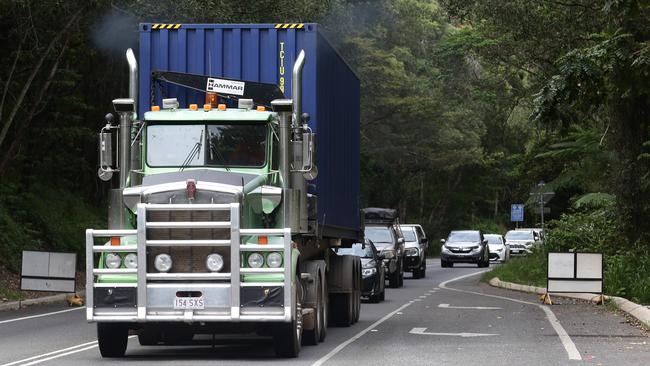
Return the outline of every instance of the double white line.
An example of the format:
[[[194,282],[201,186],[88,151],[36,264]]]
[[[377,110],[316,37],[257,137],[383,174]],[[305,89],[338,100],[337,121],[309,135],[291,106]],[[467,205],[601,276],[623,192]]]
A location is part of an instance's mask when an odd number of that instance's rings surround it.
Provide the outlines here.
[[[74,346],[50,352],[34,356],[20,360],[0,365],[1,366],[12,366],[17,365],[24,366],[28,366],[37,364],[69,355],[81,352],[95,348],[99,345],[97,341],[93,341]],[[132,338],[137,337],[133,335],[127,338]]]

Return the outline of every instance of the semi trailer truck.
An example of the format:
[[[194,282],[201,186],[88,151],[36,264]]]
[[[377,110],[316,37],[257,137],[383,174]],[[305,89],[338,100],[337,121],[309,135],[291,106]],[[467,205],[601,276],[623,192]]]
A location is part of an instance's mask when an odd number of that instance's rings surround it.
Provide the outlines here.
[[[141,345],[184,344],[218,334],[242,333],[269,338],[279,357],[297,357],[302,344],[315,344],[325,339],[329,323],[348,326],[357,321],[360,313],[361,265],[357,256],[337,256],[332,249],[357,243],[363,238],[359,212],[359,144],[360,80],[313,23],[246,25],[140,23],[139,57],[130,49],[125,52],[129,67],[129,97],[113,99],[114,114],[108,114],[99,136],[99,178],[110,183],[108,229],[86,229],[87,321],[97,323],[99,349],[102,357],[121,357],[126,353],[128,335],[136,333]]]

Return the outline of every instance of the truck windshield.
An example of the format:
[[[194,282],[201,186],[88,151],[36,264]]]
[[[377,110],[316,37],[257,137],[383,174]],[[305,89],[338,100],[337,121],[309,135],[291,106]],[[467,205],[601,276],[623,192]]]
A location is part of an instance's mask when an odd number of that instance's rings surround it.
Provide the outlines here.
[[[266,124],[187,124],[181,125],[159,124],[152,124],[147,127],[146,141],[147,151],[146,157],[148,165],[153,167],[202,166],[227,166],[260,167],[265,165],[266,157],[266,148],[267,128]]]
[[[365,227],[365,237],[375,243],[394,243],[393,239],[392,230],[388,227]]]

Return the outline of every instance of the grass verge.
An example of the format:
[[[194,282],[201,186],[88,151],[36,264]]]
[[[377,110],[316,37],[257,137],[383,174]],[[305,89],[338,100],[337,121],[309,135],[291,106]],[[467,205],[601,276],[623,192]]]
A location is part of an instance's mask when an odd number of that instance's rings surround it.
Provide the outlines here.
[[[546,257],[544,253],[540,251],[536,251],[529,255],[522,257],[513,257],[507,262],[499,266],[495,267],[490,271],[486,272],[481,279],[486,282],[497,276],[500,280],[510,282],[541,287],[546,287]]]

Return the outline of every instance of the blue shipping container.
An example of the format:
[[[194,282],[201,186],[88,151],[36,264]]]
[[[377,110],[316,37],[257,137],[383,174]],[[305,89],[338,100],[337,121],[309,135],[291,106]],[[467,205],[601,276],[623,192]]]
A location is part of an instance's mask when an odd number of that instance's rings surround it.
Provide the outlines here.
[[[360,86],[359,79],[313,23],[286,26],[273,24],[187,24],[162,26],[151,23],[144,23],[140,25],[139,90],[139,115],[150,109],[152,98],[157,105],[161,105],[159,90],[152,90],[151,72],[155,70],[183,72],[250,81],[277,84],[287,97],[291,99],[291,74],[294,61],[301,49],[306,52],[306,62],[303,71],[303,93],[302,110],[311,116],[310,126],[317,135],[317,163],[320,175],[312,183],[316,186],[312,193],[318,195],[318,217],[320,225],[324,225],[324,235],[332,237],[355,238],[359,236],[359,224]],[[191,103],[203,104],[205,94],[172,85],[166,85],[164,89],[165,97],[177,97],[182,108]]]

